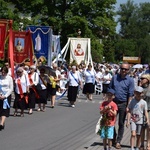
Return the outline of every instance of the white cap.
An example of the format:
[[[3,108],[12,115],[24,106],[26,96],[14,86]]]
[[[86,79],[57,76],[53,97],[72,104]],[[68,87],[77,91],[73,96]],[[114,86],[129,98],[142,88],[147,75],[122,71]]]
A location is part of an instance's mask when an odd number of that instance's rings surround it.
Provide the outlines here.
[[[76,69],[76,66],[72,66],[72,69]]]
[[[135,89],[136,92],[142,93],[143,92],[143,88],[139,86],[138,85]]]
[[[17,70],[17,72],[20,71],[22,72],[24,70],[23,67],[18,67]]]
[[[32,65],[29,67],[36,70],[36,66],[34,65]]]

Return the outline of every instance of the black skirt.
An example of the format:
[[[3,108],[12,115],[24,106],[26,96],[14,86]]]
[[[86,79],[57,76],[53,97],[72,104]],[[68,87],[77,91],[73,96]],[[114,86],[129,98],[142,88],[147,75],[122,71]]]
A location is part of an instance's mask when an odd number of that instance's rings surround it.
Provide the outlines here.
[[[45,90],[41,90],[39,94],[39,99],[37,99],[37,103],[40,103],[47,104],[47,89],[43,89]]]
[[[0,117],[3,116],[9,117],[10,113],[10,108],[7,107],[7,109],[3,109],[3,102],[4,101],[0,100]],[[9,105],[11,104],[11,95],[7,98]]]
[[[48,91],[47,95],[50,96],[48,95],[52,96],[56,95],[57,87],[56,85],[56,88],[52,88],[52,85],[51,84],[47,84],[47,93]]]
[[[13,108],[17,109],[21,109],[22,110],[27,109],[27,105],[29,104],[26,103],[25,96],[26,95],[25,93],[23,98],[20,97],[20,94],[15,93],[15,98]]]
[[[75,103],[77,96],[78,90],[78,86],[69,86],[68,89],[68,101],[74,101]]]
[[[28,103],[27,107],[30,108],[35,108],[36,99],[36,95],[33,89],[31,87],[30,89],[30,93],[28,95]]]
[[[102,93],[107,93],[108,87],[109,89],[109,84],[103,84],[103,88]]]
[[[83,94],[88,94],[86,93],[93,94],[95,90],[95,85],[92,83],[85,83],[84,87],[83,88]]]

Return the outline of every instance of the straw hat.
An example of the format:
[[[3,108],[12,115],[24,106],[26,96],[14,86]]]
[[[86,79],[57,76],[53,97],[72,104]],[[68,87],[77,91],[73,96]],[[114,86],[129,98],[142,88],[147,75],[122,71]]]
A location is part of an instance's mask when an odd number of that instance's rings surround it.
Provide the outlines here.
[[[140,76],[142,77],[141,78],[147,79],[150,83],[150,74],[144,74]]]

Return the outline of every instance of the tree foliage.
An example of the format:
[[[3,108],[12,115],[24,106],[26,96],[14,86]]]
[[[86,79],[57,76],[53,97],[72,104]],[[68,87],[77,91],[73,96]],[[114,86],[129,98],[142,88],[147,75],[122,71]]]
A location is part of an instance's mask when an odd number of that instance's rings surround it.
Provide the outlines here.
[[[116,2],[116,0],[60,0],[32,0],[28,1],[16,0],[7,0],[6,4],[9,4],[11,12],[13,12],[11,18],[8,14],[5,18],[10,18],[14,20],[14,27],[15,29],[19,28],[19,22],[24,22],[24,30],[26,26],[31,24],[36,25],[48,25],[52,27],[55,35],[61,32],[61,43],[63,47],[67,41],[68,37],[77,37],[77,30],[81,28],[81,37],[86,37],[91,38],[92,54],[97,54],[97,58],[93,57],[93,61],[101,61],[103,54],[104,47],[104,43],[100,45],[99,39],[100,39],[107,34],[107,36],[112,36],[115,32],[115,28],[116,24],[114,20],[114,5]],[[1,18],[4,18],[4,15],[1,15]],[[31,20],[28,19],[28,16],[30,16]]]
[[[16,0],[0,0],[0,18],[5,19],[13,19],[13,26],[14,30],[19,30],[19,22],[23,22],[25,30],[27,25],[42,25],[51,26],[53,30],[53,34],[61,33],[61,48],[65,45],[69,37],[75,37],[79,36],[77,32],[79,28],[81,31],[81,37],[86,38],[91,38],[91,50],[93,58],[93,61],[100,62],[102,61],[102,57],[105,56],[106,61],[110,62],[114,62],[121,61],[123,56],[139,56],[142,58],[142,62],[146,63],[150,61],[150,44],[149,40],[150,26],[150,3],[142,3],[139,5],[135,4],[132,0],[128,0],[126,4],[121,4],[119,9],[116,13],[119,17],[118,21],[121,26],[120,33],[117,34],[115,33],[116,23],[114,20],[115,14],[114,9],[114,5],[116,2],[116,0],[56,0],[32,0],[28,1]]]
[[[121,28],[119,35],[120,35],[120,40],[119,38],[116,44],[116,52],[118,52],[118,50],[120,54],[128,56],[134,56],[141,57],[142,61],[142,63],[146,63],[150,62],[150,44],[148,41],[150,38],[150,3],[142,3],[139,5],[133,3],[133,1],[128,0],[126,4],[124,4],[120,5],[120,9],[119,9],[118,13],[120,16],[118,20],[120,22]]]

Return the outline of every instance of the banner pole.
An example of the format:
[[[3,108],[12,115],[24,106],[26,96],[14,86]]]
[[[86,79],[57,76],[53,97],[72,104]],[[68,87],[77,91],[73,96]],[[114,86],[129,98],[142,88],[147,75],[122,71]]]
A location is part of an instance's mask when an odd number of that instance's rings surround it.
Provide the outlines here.
[[[14,59],[13,55],[14,51],[13,46],[13,36],[12,25],[13,21],[11,20],[9,20],[9,45],[8,50],[10,59],[9,57],[10,61],[11,70],[12,78],[14,78]]]

